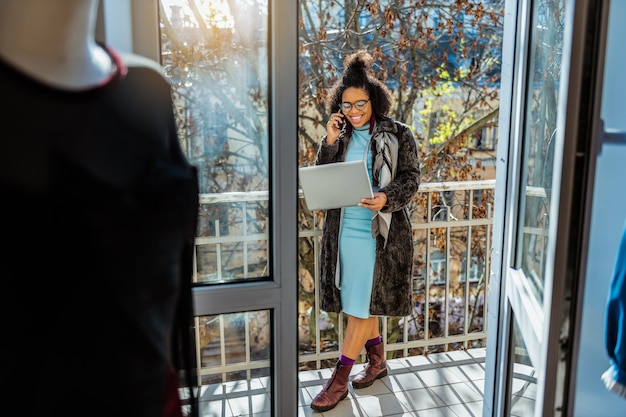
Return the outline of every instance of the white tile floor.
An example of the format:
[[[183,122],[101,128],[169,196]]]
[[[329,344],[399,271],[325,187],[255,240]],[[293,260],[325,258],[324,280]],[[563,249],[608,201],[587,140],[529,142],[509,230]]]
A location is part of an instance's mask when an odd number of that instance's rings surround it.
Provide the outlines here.
[[[482,417],[482,401],[485,376],[485,349],[474,349],[467,351],[457,351],[398,359],[388,360],[389,375],[379,380],[369,387],[357,390],[350,388],[349,395],[332,410],[322,413],[313,411],[310,407],[311,400],[322,388],[332,373],[332,369],[299,372],[298,417]],[[287,417],[271,415],[270,404],[269,378],[257,378],[250,381],[242,381],[211,385],[202,390],[201,399],[201,417]],[[514,416],[532,416],[533,400],[527,396],[533,393],[530,378],[518,380],[514,383],[514,391],[519,393],[514,401]],[[354,365],[351,374],[357,374],[364,365]]]
[[[311,400],[322,388],[326,380],[332,374],[332,369],[300,373],[299,416],[326,417],[345,417],[349,416],[368,417],[407,417],[411,416],[438,417],[481,416],[483,388],[485,371],[484,366],[485,352],[483,348],[469,351],[459,351],[388,360],[389,375],[377,381],[370,387],[357,390],[351,388],[348,397],[332,410],[322,413],[314,412],[310,407]],[[364,365],[354,365],[351,374],[358,373]]]

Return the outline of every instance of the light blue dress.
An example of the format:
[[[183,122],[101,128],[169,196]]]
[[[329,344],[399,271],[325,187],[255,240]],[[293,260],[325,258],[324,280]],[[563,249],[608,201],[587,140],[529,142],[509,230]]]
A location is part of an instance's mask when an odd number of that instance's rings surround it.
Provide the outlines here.
[[[343,312],[349,315],[361,318],[368,318],[372,288],[375,258],[376,242],[372,235],[372,221],[373,211],[359,206],[353,206],[344,208],[339,239],[339,252],[341,283],[341,299]],[[370,152],[365,154],[370,142],[369,123],[360,130],[355,128],[352,133],[352,138],[349,144],[346,156],[346,161],[359,160],[366,157],[368,172],[371,182],[372,170]]]

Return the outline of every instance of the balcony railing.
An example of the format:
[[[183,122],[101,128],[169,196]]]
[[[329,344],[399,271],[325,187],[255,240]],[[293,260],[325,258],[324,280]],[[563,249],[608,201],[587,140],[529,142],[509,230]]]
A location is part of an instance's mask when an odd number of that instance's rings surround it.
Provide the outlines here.
[[[487,329],[485,320],[489,275],[495,180],[481,181],[429,183],[421,184],[418,194],[409,208],[415,243],[413,297],[415,303],[412,315],[405,317],[384,317],[382,332],[388,359],[485,346]],[[199,283],[234,282],[266,276],[269,263],[267,219],[258,214],[267,212],[269,194],[265,192],[205,194],[200,196],[199,235],[196,239],[194,280]],[[267,375],[269,367],[269,312],[258,311],[196,318],[197,354],[201,364],[199,372],[204,383]],[[302,370],[328,368],[339,357],[345,324],[344,317],[318,310],[315,306],[320,304],[318,263],[323,212],[309,212],[302,199],[300,214],[299,247],[300,262],[299,277],[299,359]]]

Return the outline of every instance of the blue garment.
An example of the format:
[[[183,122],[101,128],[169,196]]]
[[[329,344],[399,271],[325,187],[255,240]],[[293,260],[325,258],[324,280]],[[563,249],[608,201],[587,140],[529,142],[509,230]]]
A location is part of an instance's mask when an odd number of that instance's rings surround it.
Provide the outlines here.
[[[611,365],[610,374],[611,379],[619,384],[623,387],[626,387],[626,222],[623,227],[622,235],[610,285],[606,313],[605,342]]]
[[[376,252],[376,242],[372,235],[372,221],[373,211],[359,206],[344,207],[339,240],[339,252],[341,283],[341,300],[343,312],[355,317],[366,318],[370,316],[369,312],[373,281],[373,275]],[[372,166],[369,148],[370,137],[369,124],[361,129],[353,129],[352,136],[347,150],[346,161],[366,159],[370,182],[372,175]]]

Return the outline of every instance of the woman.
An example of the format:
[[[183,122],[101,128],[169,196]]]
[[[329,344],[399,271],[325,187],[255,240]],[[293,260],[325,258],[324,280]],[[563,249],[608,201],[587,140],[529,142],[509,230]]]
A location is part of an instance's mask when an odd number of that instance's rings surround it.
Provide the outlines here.
[[[411,227],[406,207],[418,190],[420,178],[420,171],[415,139],[408,126],[388,117],[393,98],[386,86],[374,77],[371,67],[374,58],[365,51],[360,51],[345,58],[342,78],[330,90],[325,107],[331,116],[326,126],[327,134],[323,139],[316,158],[316,165],[366,158],[375,198],[362,200],[358,206],[327,210],[323,231],[321,255],[321,308],[326,311],[346,314],[348,321],[341,354],[332,376],[311,404],[312,409],[322,412],[334,408],[348,393],[348,379],[353,364],[365,346],[367,362],[363,370],[352,379],[352,386],[357,389],[371,386],[374,381],[387,375],[384,348],[379,329],[379,316],[405,316],[410,314],[412,307],[411,291],[412,285],[413,244]]]

